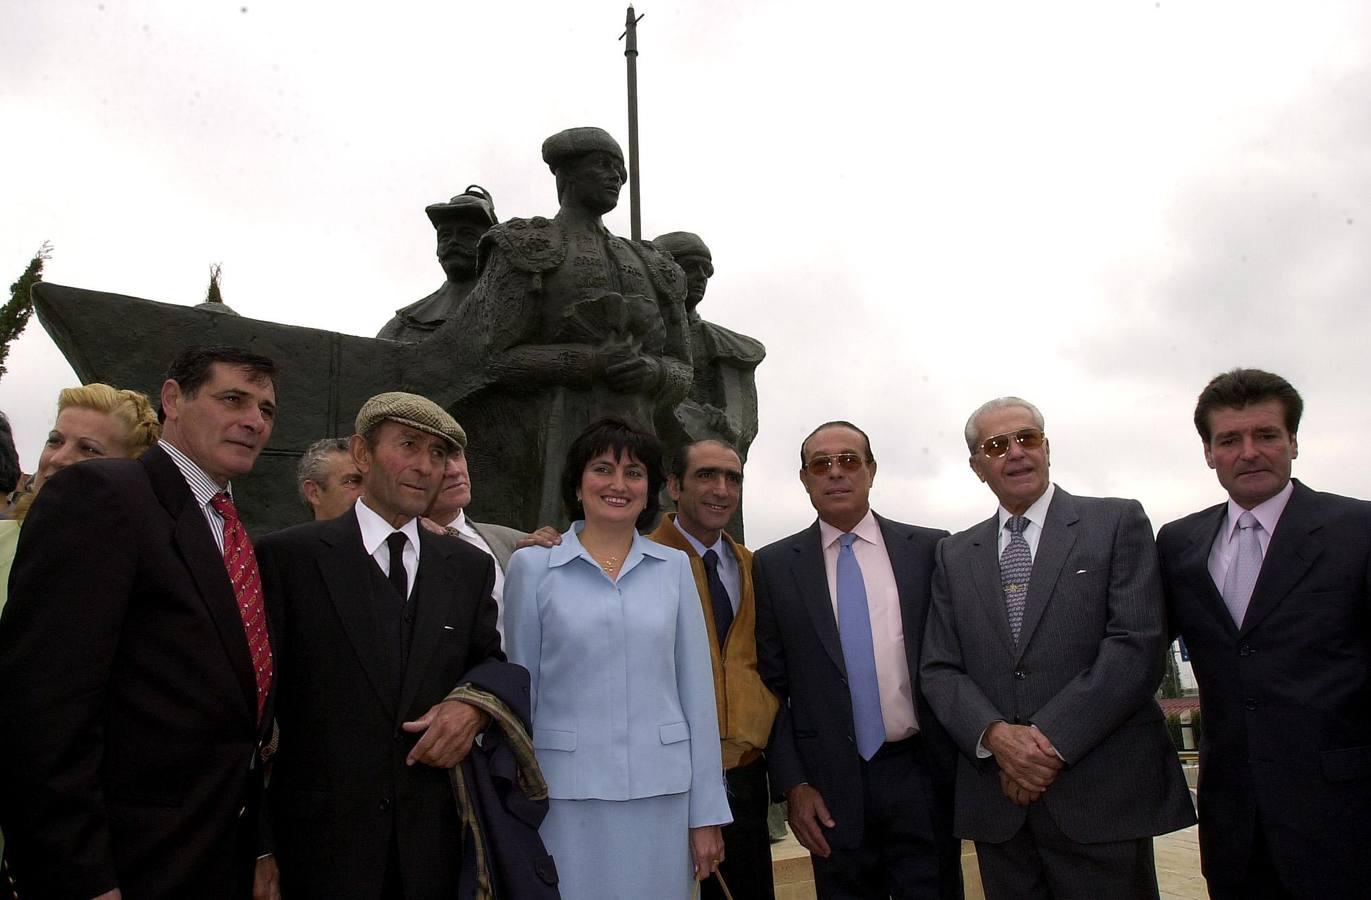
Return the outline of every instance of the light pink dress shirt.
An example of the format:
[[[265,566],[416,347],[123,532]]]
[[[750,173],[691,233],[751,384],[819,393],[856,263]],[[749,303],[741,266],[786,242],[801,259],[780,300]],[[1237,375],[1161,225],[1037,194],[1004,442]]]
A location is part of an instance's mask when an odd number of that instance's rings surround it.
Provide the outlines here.
[[[882,716],[888,742],[902,740],[919,732],[908,665],[898,591],[890,560],[880,527],[870,509],[865,516],[852,531],[858,538],[853,543],[853,550],[862,572],[869,608]],[[844,533],[820,519],[819,523],[829,595],[837,623],[837,561],[840,550],[839,538]]]

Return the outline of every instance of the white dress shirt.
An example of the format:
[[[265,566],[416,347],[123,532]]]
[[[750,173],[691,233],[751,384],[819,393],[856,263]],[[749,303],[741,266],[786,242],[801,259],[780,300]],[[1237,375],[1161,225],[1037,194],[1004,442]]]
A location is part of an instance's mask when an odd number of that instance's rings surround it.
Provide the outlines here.
[[[411,517],[399,530],[393,527],[367,505],[364,498],[360,498],[354,506],[359,524],[364,548],[376,563],[384,576],[390,576],[390,552],[387,542],[388,537],[397,530],[408,538],[402,556],[407,578],[407,588],[406,601],[413,593],[419,561],[419,541],[417,520]]]
[[[1208,559],[1208,570],[1215,584],[1221,593],[1228,572],[1237,554],[1238,519],[1246,510],[1230,498],[1228,502],[1225,520],[1214,540]],[[1263,559],[1279,519],[1293,492],[1293,482],[1287,481],[1285,487],[1278,493],[1250,510],[1261,527],[1256,531]]]
[[[735,616],[739,609],[741,586],[741,581],[739,565],[731,546],[724,538],[722,531],[712,546],[708,547],[680,526],[679,514],[671,520],[673,524],[699,556],[703,558],[707,550],[714,550],[719,560],[717,571],[727,593]]]
[[[178,448],[165,440],[158,440],[159,446],[167,452],[185,480],[194,498],[201,509],[221,555],[224,551],[224,536],[225,522],[221,515],[210,504],[210,500],[219,493],[227,493],[232,501],[231,485],[222,488],[197,464]]]
[[[1029,506],[1023,515],[1029,521],[1022,533],[1028,546],[1031,558],[1036,559],[1036,553],[1042,533],[1048,508],[1055,491],[1055,485],[1049,483],[1043,494]],[[998,535],[998,555],[1002,555],[1012,536],[1006,525],[1012,515],[1002,504],[998,509],[999,530]]]
[[[851,531],[858,538],[853,543],[853,552],[861,569],[869,610],[882,716],[888,742],[903,740],[919,731],[912,692],[897,585],[882,533],[873,513],[869,511]],[[837,623],[837,561],[841,549],[839,541],[844,532],[819,519],[820,534],[829,593]]]
[[[504,608],[503,595],[505,576],[499,561],[491,547],[465,517],[464,510],[459,510],[457,517],[445,526],[460,539],[483,551],[494,561],[495,579],[492,596],[497,605],[497,628],[503,643],[504,635]]]

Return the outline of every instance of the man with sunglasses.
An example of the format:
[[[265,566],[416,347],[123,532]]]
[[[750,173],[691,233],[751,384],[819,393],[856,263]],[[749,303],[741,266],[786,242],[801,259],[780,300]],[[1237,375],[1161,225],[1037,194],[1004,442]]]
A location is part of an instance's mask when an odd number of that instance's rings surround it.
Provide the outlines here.
[[[1365,896],[1371,877],[1371,561],[1371,503],[1312,489],[1291,477],[1304,401],[1290,383],[1279,375],[1255,369],[1238,369],[1214,377],[1200,395],[1193,414],[1206,461],[1227,494],[1225,501],[1164,526],[1157,537],[1172,630],[1184,636],[1200,687],[1205,734],[1200,751],[1200,853],[1210,896],[1218,900]]]
[[[873,514],[868,501],[877,466],[866,434],[849,422],[835,421],[820,426],[802,442],[800,478],[819,517],[809,528],[757,551],[753,559],[759,672],[781,702],[766,754],[773,791],[789,800],[790,825],[801,844],[811,851],[817,895],[820,899],[961,898],[960,846],[952,835],[952,789],[955,749],[918,690],[919,656],[932,579],[935,547],[947,532],[897,523]]]
[[[1185,781],[1154,694],[1162,676],[1166,637],[1156,550],[1147,516],[1136,500],[1076,497],[1049,482],[1049,448],[1040,411],[1022,398],[1004,397],[980,406],[965,425],[971,470],[990,487],[1000,504],[995,516],[940,543],[922,662],[923,691],[960,750],[956,784],[956,834],[974,841],[987,900],[1061,897],[1158,898],[1151,837],[1191,825],[1195,819]]]

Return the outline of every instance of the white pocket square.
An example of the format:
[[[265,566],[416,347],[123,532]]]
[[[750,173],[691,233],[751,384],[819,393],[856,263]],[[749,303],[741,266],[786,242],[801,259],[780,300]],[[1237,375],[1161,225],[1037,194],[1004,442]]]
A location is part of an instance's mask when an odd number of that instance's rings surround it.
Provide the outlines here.
[[[448,625],[444,625],[443,628],[444,630],[451,631],[455,630],[453,626]]]

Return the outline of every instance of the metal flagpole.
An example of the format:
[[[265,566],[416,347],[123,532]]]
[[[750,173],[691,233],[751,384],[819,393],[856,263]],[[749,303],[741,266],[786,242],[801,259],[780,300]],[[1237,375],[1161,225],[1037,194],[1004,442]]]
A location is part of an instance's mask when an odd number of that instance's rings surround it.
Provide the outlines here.
[[[639,172],[637,83],[636,62],[638,57],[636,26],[642,16],[636,16],[632,5],[626,9],[625,30],[620,39],[626,39],[625,52],[627,71],[628,117],[629,138],[628,163],[630,194],[631,239],[641,241],[641,209]]]

